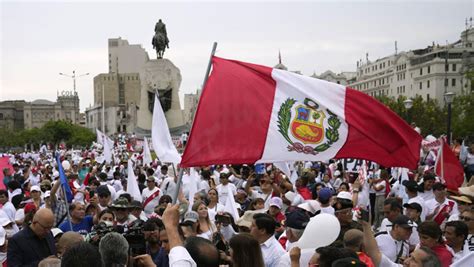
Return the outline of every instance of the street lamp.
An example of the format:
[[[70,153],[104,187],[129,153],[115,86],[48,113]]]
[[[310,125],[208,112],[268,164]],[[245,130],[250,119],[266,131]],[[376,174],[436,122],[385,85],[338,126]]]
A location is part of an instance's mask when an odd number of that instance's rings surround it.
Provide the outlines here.
[[[406,99],[403,103],[407,111],[407,119],[410,124],[411,122],[411,118],[409,109],[410,110],[412,108],[413,104],[413,100],[411,99]]]
[[[89,75],[89,73],[87,73],[76,76],[76,74],[75,70],[73,70],[72,75],[65,74],[60,72],[59,75],[65,76],[73,79],[73,95],[76,96],[77,96],[76,87],[76,78],[77,78]],[[74,114],[76,111],[76,99],[73,100],[74,106]],[[74,117],[74,123],[77,123],[78,115],[75,114]]]
[[[446,92],[444,95],[445,102],[446,102],[448,106],[447,114],[447,140],[449,146],[451,143],[451,104],[455,95],[455,93],[451,92]]]

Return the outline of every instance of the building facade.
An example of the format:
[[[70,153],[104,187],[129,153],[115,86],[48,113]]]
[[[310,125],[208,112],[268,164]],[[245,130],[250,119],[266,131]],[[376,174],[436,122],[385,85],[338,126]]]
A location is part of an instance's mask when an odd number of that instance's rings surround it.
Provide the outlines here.
[[[49,121],[66,120],[76,124],[80,124],[79,98],[76,92],[64,91],[58,94],[56,102],[42,99],[26,102],[22,100],[6,101],[0,102],[0,127],[16,130],[40,128]]]
[[[350,87],[366,93],[374,97],[385,95],[391,97],[405,96],[407,98],[413,98],[421,95],[425,101],[436,100],[440,105],[444,105],[444,94],[449,91],[459,95],[473,92],[473,86],[466,77],[467,70],[473,69],[474,51],[474,28],[470,27],[462,32],[460,40],[451,44],[444,45],[439,45],[433,44],[423,49],[418,49],[407,52],[402,52],[382,58],[372,62],[367,59],[365,63],[358,62],[358,65],[355,80],[349,84]]]
[[[184,110],[183,112],[185,125],[191,126],[197,109],[202,90],[198,89],[195,94],[185,94],[184,97]]]
[[[347,85],[352,82],[355,81],[356,76],[356,72],[342,72],[338,74],[335,73],[330,70],[328,70],[321,74],[322,75],[317,75],[314,73],[311,77],[324,80],[335,83],[343,85]]]

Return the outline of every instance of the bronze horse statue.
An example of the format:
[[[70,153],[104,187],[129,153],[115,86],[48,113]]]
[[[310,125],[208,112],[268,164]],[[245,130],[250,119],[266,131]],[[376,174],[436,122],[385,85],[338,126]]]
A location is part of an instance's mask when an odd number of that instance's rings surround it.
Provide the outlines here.
[[[166,48],[169,48],[169,41],[167,35],[166,29],[166,25],[160,19],[158,23],[156,23],[155,28],[155,34],[152,40],[152,44],[157,53],[157,58],[162,58]]]

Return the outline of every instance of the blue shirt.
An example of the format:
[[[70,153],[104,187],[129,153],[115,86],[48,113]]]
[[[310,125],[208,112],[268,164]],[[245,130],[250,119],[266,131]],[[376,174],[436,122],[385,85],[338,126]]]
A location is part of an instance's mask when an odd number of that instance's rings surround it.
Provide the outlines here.
[[[62,223],[61,223],[59,227],[63,232],[72,231],[77,232],[82,235],[85,235],[90,232],[93,225],[93,217],[89,215],[88,215],[84,217],[84,218],[80,223],[76,224],[72,223],[72,230],[71,230],[69,220],[66,220]]]

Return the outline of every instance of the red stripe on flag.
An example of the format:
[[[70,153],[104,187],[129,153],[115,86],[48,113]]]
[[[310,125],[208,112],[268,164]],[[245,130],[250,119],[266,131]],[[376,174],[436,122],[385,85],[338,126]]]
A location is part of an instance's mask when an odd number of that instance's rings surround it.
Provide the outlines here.
[[[420,149],[422,138],[415,130],[391,110],[373,98],[361,92],[347,88],[345,102],[345,119],[349,126],[349,130],[348,137],[344,145],[336,155],[336,158],[357,158],[369,160],[376,162],[384,166],[401,167],[406,167],[410,169],[416,169],[418,164],[420,153]]]
[[[201,96],[189,139],[182,158],[181,165],[185,167],[198,166],[214,164],[233,164],[252,163],[261,158],[264,148],[274,100],[276,83],[271,77],[272,69],[264,66],[212,57],[213,69]]]
[[[435,167],[435,173],[439,176],[443,178],[448,189],[457,192],[459,187],[461,187],[464,181],[464,170],[459,160],[451,149],[446,142],[442,139],[442,148],[439,152]]]

